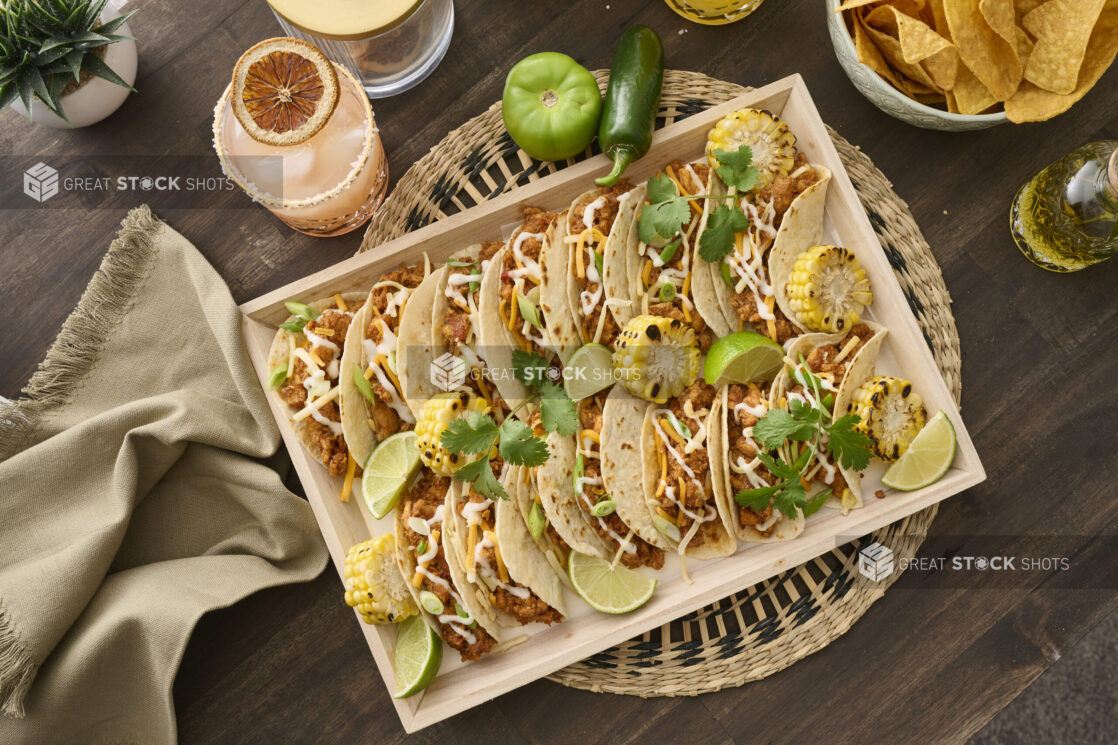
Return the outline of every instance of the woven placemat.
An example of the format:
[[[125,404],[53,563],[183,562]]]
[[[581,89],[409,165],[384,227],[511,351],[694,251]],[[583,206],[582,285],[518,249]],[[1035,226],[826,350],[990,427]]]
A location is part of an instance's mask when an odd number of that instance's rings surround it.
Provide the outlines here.
[[[871,582],[857,572],[857,555],[860,547],[876,540],[893,548],[896,567],[915,554],[935,516],[934,506],[707,607],[568,667],[549,678],[575,688],[643,696],[695,695],[763,678],[820,649],[845,632],[900,575],[899,570],[883,581]],[[499,103],[451,133],[407,171],[369,225],[360,252],[566,167],[569,163],[536,163],[518,148],[504,130]],[[940,368],[957,402],[961,391],[959,340],[941,272],[908,208],[866,156],[831,129],[829,132]],[[693,72],[666,71],[657,127],[663,126],[745,93],[746,88]],[[604,88],[606,71],[594,73]]]

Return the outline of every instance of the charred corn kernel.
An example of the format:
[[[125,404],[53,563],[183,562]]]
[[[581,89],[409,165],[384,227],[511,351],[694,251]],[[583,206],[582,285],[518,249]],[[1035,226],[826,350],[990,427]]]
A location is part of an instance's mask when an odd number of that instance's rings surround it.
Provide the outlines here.
[[[855,255],[846,248],[821,244],[801,253],[795,263],[786,290],[790,307],[796,320],[810,330],[830,332],[843,332],[857,324],[865,308],[873,302],[870,281]]]
[[[654,315],[641,315],[632,319],[618,336],[612,358],[615,374],[632,394],[661,405],[670,398],[678,395],[697,378],[700,364],[700,353],[693,329],[678,320]]]
[[[709,132],[706,147],[707,159],[712,168],[717,168],[720,164],[715,155],[716,150],[735,151],[743,145],[750,146],[752,154],[752,165],[757,168],[759,175],[755,189],[761,189],[771,184],[778,175],[787,175],[793,170],[796,156],[796,138],[785,123],[767,111],[752,109],[740,109],[722,118]]]
[[[890,376],[875,376],[863,383],[856,391],[847,409],[849,413],[859,415],[860,421],[855,428],[871,440],[874,454],[883,461],[895,461],[904,453],[916,435],[924,427],[926,415],[921,397],[913,391],[912,384],[908,381]]]
[[[379,624],[399,622],[419,612],[396,563],[394,535],[390,533],[354,545],[347,552],[344,563],[345,603],[356,609],[366,623]]]
[[[471,412],[488,413],[491,408],[483,398],[473,398],[469,392],[449,392],[435,396],[424,403],[417,421],[415,429],[421,461],[435,472],[444,475],[452,475],[455,470],[469,462],[472,458],[461,454],[450,452],[441,442],[441,436],[453,419],[459,418]]]

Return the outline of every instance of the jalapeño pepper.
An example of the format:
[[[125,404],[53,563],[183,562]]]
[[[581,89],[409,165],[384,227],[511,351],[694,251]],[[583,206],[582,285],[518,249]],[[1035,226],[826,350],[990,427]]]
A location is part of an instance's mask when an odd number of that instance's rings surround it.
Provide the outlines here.
[[[650,147],[663,81],[664,59],[661,41],[655,32],[647,26],[636,25],[627,29],[617,44],[599,129],[599,143],[603,152],[615,162],[609,175],[595,180],[599,186],[615,185],[629,164],[643,156]]]

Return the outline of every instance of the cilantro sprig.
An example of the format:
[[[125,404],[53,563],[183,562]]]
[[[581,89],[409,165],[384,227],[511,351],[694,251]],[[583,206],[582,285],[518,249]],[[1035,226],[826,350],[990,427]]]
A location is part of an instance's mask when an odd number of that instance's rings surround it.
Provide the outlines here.
[[[542,356],[516,349],[513,353],[513,371],[516,378],[534,393],[522,401],[498,424],[490,414],[473,412],[450,422],[440,437],[440,443],[451,452],[466,455],[486,454],[467,463],[453,472],[454,479],[472,484],[476,492],[492,499],[509,499],[509,495],[494,475],[489,455],[495,447],[505,461],[513,465],[533,467],[543,464],[549,456],[545,439],[534,434],[531,427],[513,416],[521,407],[534,402],[539,406],[542,426],[548,432],[556,432],[563,436],[573,435],[579,426],[574,402],[567,396],[563,388],[549,379],[550,363]]]
[[[797,509],[802,510],[805,517],[817,511],[833,491],[826,488],[809,497],[802,482],[825,437],[828,454],[845,468],[861,471],[868,465],[871,455],[869,438],[854,429],[860,420],[860,416],[849,414],[835,418],[830,409],[834,400],[831,394],[823,394],[823,381],[810,370],[801,356],[801,361],[792,372],[792,379],[814,394],[810,401],[795,399],[790,401],[787,409],[771,409],[753,425],[753,436],[764,449],[778,453],[775,458],[764,452],[758,453],[758,457],[777,481],[769,486],[739,491],[734,500],[740,505],[760,512],[771,504],[789,518],[795,518]]]
[[[734,200],[735,194],[718,195],[714,194],[681,195],[674,181],[664,173],[649,179],[647,186],[648,205],[643,208],[638,223],[640,241],[650,245],[663,245],[675,238],[691,220],[689,200],[712,200],[725,199]],[[716,261],[728,253],[733,244],[733,234],[749,227],[748,219],[737,204],[724,204],[712,213],[705,230],[700,239],[700,251],[704,258],[721,253],[708,261]],[[756,184],[759,172],[752,164],[752,153],[750,147],[742,145],[736,151],[716,150],[714,154],[719,163],[715,170],[725,183],[741,192],[750,191]],[[715,231],[711,230],[711,222],[715,223]]]

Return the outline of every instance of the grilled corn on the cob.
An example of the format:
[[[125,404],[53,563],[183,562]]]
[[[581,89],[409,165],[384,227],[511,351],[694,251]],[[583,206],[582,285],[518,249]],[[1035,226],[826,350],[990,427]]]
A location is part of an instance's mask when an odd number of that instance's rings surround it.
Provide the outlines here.
[[[425,402],[420,412],[415,429],[420,456],[423,463],[436,473],[449,476],[472,459],[460,454],[451,452],[441,444],[441,436],[452,420],[464,416],[470,412],[488,413],[490,408],[484,399],[471,396],[469,392],[450,392],[437,395]]]
[[[659,404],[666,403],[668,399],[678,395],[697,379],[700,363],[700,354],[694,330],[679,320],[653,315],[641,315],[632,319],[618,336],[612,358],[615,373],[625,387],[634,395]]]
[[[418,610],[396,563],[394,535],[390,533],[351,546],[345,558],[344,569],[345,603],[356,609],[366,623],[373,624],[393,623],[418,614]]]
[[[760,189],[770,185],[778,174],[788,175],[794,166],[796,154],[796,138],[783,121],[766,111],[754,109],[741,109],[722,118],[709,133],[706,148],[707,159],[713,169],[720,165],[715,155],[716,150],[735,151],[743,145],[749,145],[752,153],[752,165],[757,168],[759,176],[755,188]]]
[[[795,319],[808,329],[829,332],[843,332],[857,324],[865,307],[873,303],[870,281],[855,255],[846,248],[821,244],[801,253],[795,262],[786,290]]]
[[[925,424],[925,411],[921,397],[913,391],[912,384],[908,381],[890,376],[875,376],[863,383],[854,394],[852,401],[847,408],[848,413],[857,414],[861,420],[855,429],[866,435],[872,442],[873,451],[879,459],[889,462],[897,460],[908,448],[912,441]]]

